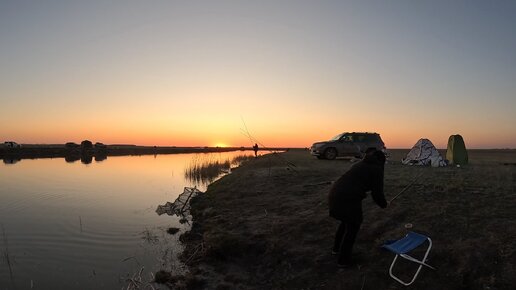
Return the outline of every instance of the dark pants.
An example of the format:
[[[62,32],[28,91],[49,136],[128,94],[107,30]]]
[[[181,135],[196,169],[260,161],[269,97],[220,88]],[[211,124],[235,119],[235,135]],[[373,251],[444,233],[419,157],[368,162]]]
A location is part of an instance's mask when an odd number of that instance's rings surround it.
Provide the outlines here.
[[[351,263],[352,249],[355,241],[363,219],[362,212],[361,202],[355,202],[342,205],[339,212],[338,216],[332,215],[341,221],[336,233],[333,250],[339,253],[338,263],[342,264]]]
[[[341,221],[336,233],[335,238],[333,250],[339,253],[338,264],[345,264],[351,262],[352,250],[354,243],[361,225],[361,223],[344,221]]]

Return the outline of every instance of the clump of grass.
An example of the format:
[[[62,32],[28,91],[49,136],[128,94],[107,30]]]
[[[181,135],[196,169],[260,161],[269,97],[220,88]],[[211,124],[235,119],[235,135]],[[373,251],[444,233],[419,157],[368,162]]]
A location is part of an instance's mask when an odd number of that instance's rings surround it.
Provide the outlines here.
[[[208,184],[212,182],[223,173],[228,172],[231,166],[231,162],[228,160],[214,160],[211,158],[201,157],[195,156],[192,160],[190,164],[185,170],[185,178],[197,184]]]
[[[228,159],[218,159],[212,155],[195,155],[188,167],[185,170],[184,174],[186,179],[198,185],[201,184],[206,185],[214,181],[223,174],[229,172],[232,167],[236,167],[254,158],[252,155],[242,155],[236,156],[230,160]]]
[[[2,223],[2,228],[4,243],[5,250],[4,251],[4,257],[9,267],[10,277],[12,281],[13,277],[12,267],[9,254],[7,236],[3,225]]]
[[[232,166],[239,166],[244,163],[255,158],[253,155],[238,155],[233,158],[231,162]]]
[[[131,276],[126,278],[127,286],[127,287],[121,289],[128,290],[149,289],[156,289],[151,285],[152,279],[149,281],[144,281],[144,278],[142,278],[142,274],[145,268],[141,267],[139,271],[135,273]]]

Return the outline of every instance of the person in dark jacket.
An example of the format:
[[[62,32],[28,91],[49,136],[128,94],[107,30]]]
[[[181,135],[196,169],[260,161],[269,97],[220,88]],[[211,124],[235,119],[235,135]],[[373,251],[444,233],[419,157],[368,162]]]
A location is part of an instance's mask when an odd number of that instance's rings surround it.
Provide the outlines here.
[[[338,255],[338,267],[348,267],[354,264],[351,258],[353,245],[361,225],[363,219],[362,210],[362,201],[366,196],[366,192],[371,191],[372,199],[382,208],[386,208],[388,204],[384,196],[383,187],[385,156],[382,151],[374,150],[368,150],[363,160],[353,166],[334,183],[329,193],[329,215],[341,222],[335,234],[335,240],[332,253]]]

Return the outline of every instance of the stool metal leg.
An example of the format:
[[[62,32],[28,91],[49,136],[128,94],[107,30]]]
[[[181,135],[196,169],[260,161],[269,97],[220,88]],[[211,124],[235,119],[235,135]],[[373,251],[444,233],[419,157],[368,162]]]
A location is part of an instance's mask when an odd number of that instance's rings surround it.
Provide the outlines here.
[[[435,270],[435,268],[425,263],[432,246],[432,242],[430,238],[427,238],[429,245],[423,258],[421,261],[414,258],[408,255],[404,254],[396,254],[392,263],[391,264],[389,271],[390,276],[397,281],[402,284],[406,286],[407,286],[413,283],[416,279],[419,273],[423,266],[426,266],[430,268]],[[405,282],[403,281],[399,278],[394,275],[393,272],[394,265],[398,257],[399,256],[412,262],[419,264],[419,266],[411,281],[409,282]]]

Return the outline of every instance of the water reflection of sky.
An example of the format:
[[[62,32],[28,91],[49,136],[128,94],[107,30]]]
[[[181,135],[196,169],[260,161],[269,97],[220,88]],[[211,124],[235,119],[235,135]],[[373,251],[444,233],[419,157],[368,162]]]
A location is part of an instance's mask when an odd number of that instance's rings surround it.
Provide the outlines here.
[[[111,289],[125,285],[124,278],[127,274],[132,274],[145,267],[144,278],[161,268],[163,263],[179,268],[175,257],[181,248],[176,241],[179,235],[171,236],[165,232],[170,227],[183,228],[187,226],[179,223],[177,217],[159,216],[155,213],[156,206],[173,200],[183,191],[183,187],[196,185],[204,192],[205,187],[184,179],[185,168],[196,154],[176,154],[172,155],[120,156],[88,164],[78,162],[68,163],[62,158],[48,159],[22,160],[14,164],[0,164],[0,221],[5,231],[15,286],[21,289],[29,289],[31,284],[39,288],[54,288]],[[0,285],[12,285],[7,263],[2,259],[0,263]],[[230,159],[244,152],[210,153],[210,158]],[[5,240],[1,238],[2,252],[5,251]]]

